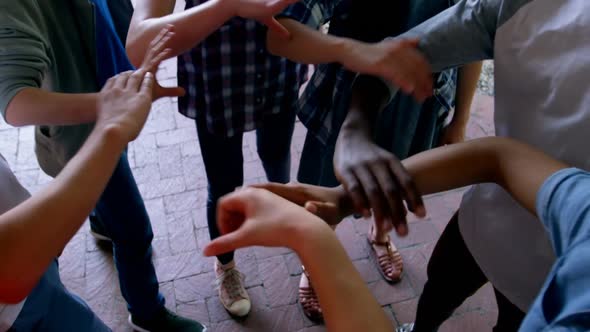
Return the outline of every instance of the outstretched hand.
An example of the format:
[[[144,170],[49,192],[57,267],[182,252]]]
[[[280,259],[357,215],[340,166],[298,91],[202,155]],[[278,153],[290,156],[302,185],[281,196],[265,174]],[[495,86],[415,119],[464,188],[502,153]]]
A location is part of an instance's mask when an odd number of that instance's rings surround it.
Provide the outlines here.
[[[372,75],[380,77],[398,87],[407,94],[413,95],[418,101],[422,101],[433,94],[433,80],[430,65],[424,56],[418,49],[418,40],[414,39],[408,40],[404,40],[386,39],[378,43],[358,43],[354,49],[349,53],[345,54],[342,63],[349,70],[360,73]]]
[[[215,239],[204,248],[204,255],[213,256],[236,250],[237,249],[252,246],[281,247],[295,248],[300,241],[295,234],[298,230],[310,225],[324,224],[321,220],[300,207],[266,190],[255,188],[245,188],[225,196],[218,201],[217,212],[217,222],[222,236]]]
[[[106,128],[115,129],[126,142],[132,141],[138,136],[146,121],[152,104],[152,92],[154,85],[154,78],[152,73],[142,70],[123,72],[122,73],[108,80],[100,93],[101,97],[99,100],[97,121],[95,126]]]
[[[256,184],[251,187],[267,190],[293,203],[305,208],[308,211],[316,215],[330,225],[338,225],[343,219],[352,214],[352,202],[342,187],[330,188],[299,183],[279,184],[281,183],[267,183],[265,184]]]
[[[161,62],[169,58],[171,54],[171,49],[167,46],[175,34],[173,25],[167,25],[150,43],[148,50],[139,69],[148,72],[152,73],[154,78]],[[152,95],[154,100],[164,97],[179,97],[185,95],[185,90],[180,87],[162,87],[155,79]]]

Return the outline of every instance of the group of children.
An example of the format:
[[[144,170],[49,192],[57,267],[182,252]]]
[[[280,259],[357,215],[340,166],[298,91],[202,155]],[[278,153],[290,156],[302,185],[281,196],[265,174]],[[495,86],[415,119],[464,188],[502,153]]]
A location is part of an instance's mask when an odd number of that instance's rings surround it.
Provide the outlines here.
[[[457,306],[489,280],[496,291],[499,315],[495,330],[588,329],[590,297],[583,287],[590,272],[584,261],[588,247],[590,179],[582,145],[584,129],[589,120],[590,20],[590,3],[584,0],[475,0],[397,3],[347,0],[227,0],[187,1],[185,11],[174,13],[175,1],[137,0],[134,13],[128,1],[92,0],[0,0],[0,110],[10,125],[35,125],[36,153],[42,169],[56,180],[31,198],[1,159],[0,165],[0,331],[109,331],[80,298],[67,291],[59,280],[57,256],[89,215],[94,236],[112,241],[121,290],[128,305],[130,326],[139,331],[205,331],[203,324],[178,316],[165,307],[151,258],[151,224],[127,160],[125,145],[139,134],[154,99],[179,96],[180,113],[195,119],[208,182],[207,219],[212,240],[204,254],[217,256],[214,268],[218,281],[220,302],[234,316],[246,316],[252,305],[232,255],[236,249],[254,245],[291,247],[305,265],[298,298],[307,316],[336,331],[387,331],[390,323],[360,277],[331,230],[347,215],[375,216],[369,237],[373,257],[385,279],[394,283],[402,277],[403,263],[388,234],[393,227],[398,234],[407,234],[406,209],[423,217],[422,195],[476,183],[438,241],[428,266],[428,278],[418,304],[416,321],[397,328],[401,331],[435,331]],[[479,70],[479,60],[495,59],[495,125],[497,137],[460,143]],[[257,129],[257,146],[268,180],[274,183],[232,192],[243,183],[242,133]],[[307,184],[289,185],[290,145],[296,113],[308,129],[298,180]],[[173,56],[179,56],[179,88],[162,88],[153,76],[160,62]],[[301,98],[298,92],[307,75],[305,63],[318,65]],[[454,117],[447,126],[444,119],[455,103]],[[318,30],[330,20],[329,35]],[[440,144],[448,145],[399,160]]]

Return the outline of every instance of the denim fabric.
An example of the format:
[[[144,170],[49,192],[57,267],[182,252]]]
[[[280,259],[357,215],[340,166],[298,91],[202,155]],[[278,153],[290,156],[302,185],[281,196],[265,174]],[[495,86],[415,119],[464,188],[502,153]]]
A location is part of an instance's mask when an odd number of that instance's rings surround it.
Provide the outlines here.
[[[242,134],[226,137],[210,133],[207,127],[207,119],[203,116],[197,116],[196,124],[202,156],[208,181],[207,218],[211,240],[220,236],[216,220],[216,207],[218,199],[243,185],[243,155],[242,148],[243,138]],[[284,110],[277,114],[267,115],[264,119],[261,126],[256,133],[258,154],[262,162],[268,181],[286,183],[290,181],[290,149],[295,119],[294,110]],[[217,256],[221,263],[225,264],[233,260],[233,252]]]
[[[159,292],[158,282],[152,260],[152,250],[151,243],[153,236],[150,220],[141,196],[128,163],[127,154],[124,152],[96,206],[95,211],[108,235],[113,240],[113,250],[122,294],[128,304],[129,312],[138,317],[147,318],[164,307],[164,298]]]
[[[57,261],[53,261],[36,286],[29,295],[17,319],[9,330],[11,332],[45,331],[50,332],[74,331],[103,332],[111,331],[92,311],[83,300],[71,293],[65,288],[60,279]]]

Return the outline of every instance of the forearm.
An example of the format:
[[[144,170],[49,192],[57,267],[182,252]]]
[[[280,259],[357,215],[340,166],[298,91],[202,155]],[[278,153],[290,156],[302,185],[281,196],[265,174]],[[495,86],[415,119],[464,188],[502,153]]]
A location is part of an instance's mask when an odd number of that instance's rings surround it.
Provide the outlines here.
[[[419,191],[425,194],[435,193],[479,183],[497,183],[513,196],[517,201],[531,212],[535,214],[536,193],[547,177],[566,165],[529,146],[511,139],[496,137],[490,137],[447,146],[420,153],[403,161],[404,165],[413,178]]]
[[[28,88],[20,91],[12,100],[8,106],[6,112],[6,119],[8,123],[14,126],[39,125],[71,125],[94,122],[96,119],[98,93],[78,94],[68,94],[54,93],[35,88]]]
[[[275,32],[270,29],[267,34],[267,47],[270,52],[275,55],[284,57],[296,62],[311,64],[319,64],[336,62],[343,63],[342,56],[355,46],[358,42],[351,39],[325,34],[318,30],[313,29],[292,19],[287,18],[283,18],[278,20],[290,33],[290,38],[286,40]]]
[[[473,99],[481,72],[482,62],[475,62],[463,66],[459,68],[458,73],[454,115],[452,120],[455,124],[466,126],[470,116],[470,111]]]
[[[17,302],[29,293],[52,260],[57,257],[82,224],[94,206],[109,179],[125,145],[115,132],[103,129],[95,129],[79,152],[68,164],[50,186],[0,217],[0,286],[1,302]]]
[[[362,75],[355,80],[352,90],[351,100],[347,115],[343,123],[341,131],[339,135],[345,136],[350,135],[361,135],[368,139],[372,137],[373,127],[378,115],[384,107],[386,102],[389,98],[389,90],[381,80],[372,76]]]
[[[335,331],[391,331],[392,327],[390,322],[355,268],[330,227],[319,220],[317,223],[304,223],[303,230],[299,234],[306,239],[295,249],[312,280],[322,308],[328,330]]]
[[[174,6],[174,1],[170,1],[159,3],[159,0],[138,0],[132,20],[127,41],[127,53],[132,63],[136,66],[140,66],[151,42],[167,25],[174,25],[175,37],[168,43],[172,51],[170,56],[175,56],[185,52],[194,47],[216,30],[225,22],[234,16],[226,1],[220,0],[210,0],[200,5],[178,13],[172,13]]]

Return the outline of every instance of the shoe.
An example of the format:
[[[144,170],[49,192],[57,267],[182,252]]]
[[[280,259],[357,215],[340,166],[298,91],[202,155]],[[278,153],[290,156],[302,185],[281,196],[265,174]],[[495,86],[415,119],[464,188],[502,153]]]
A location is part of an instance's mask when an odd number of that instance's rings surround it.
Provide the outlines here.
[[[396,332],[412,332],[414,328],[414,323],[407,323],[401,325],[396,328]]]
[[[166,308],[165,308],[148,320],[142,320],[130,315],[128,321],[130,325],[135,331],[144,332],[204,332],[207,330],[205,326],[196,321],[181,317],[170,311]]]
[[[385,280],[390,283],[395,283],[401,281],[403,270],[403,260],[399,252],[392,242],[388,234],[386,241],[380,242],[374,239],[374,229],[372,226],[367,238],[370,246],[370,256],[377,266],[379,271]],[[386,248],[385,253],[381,254],[378,254],[377,247]]]
[[[104,230],[104,226],[98,217],[93,213],[89,216],[90,226],[90,233],[95,239],[99,241],[103,241],[112,242],[112,240],[108,235],[105,229]]]
[[[223,265],[216,260],[215,264],[216,282],[220,301],[224,307],[232,316],[239,317],[244,317],[249,314],[251,307],[251,300],[244,286],[243,279],[243,275],[235,268],[235,261],[231,261],[230,263]]]
[[[311,280],[304,266],[302,266],[302,273],[299,288],[299,302],[304,313],[310,320],[316,323],[323,323],[324,319],[323,316],[323,312],[316,294],[311,283]]]

